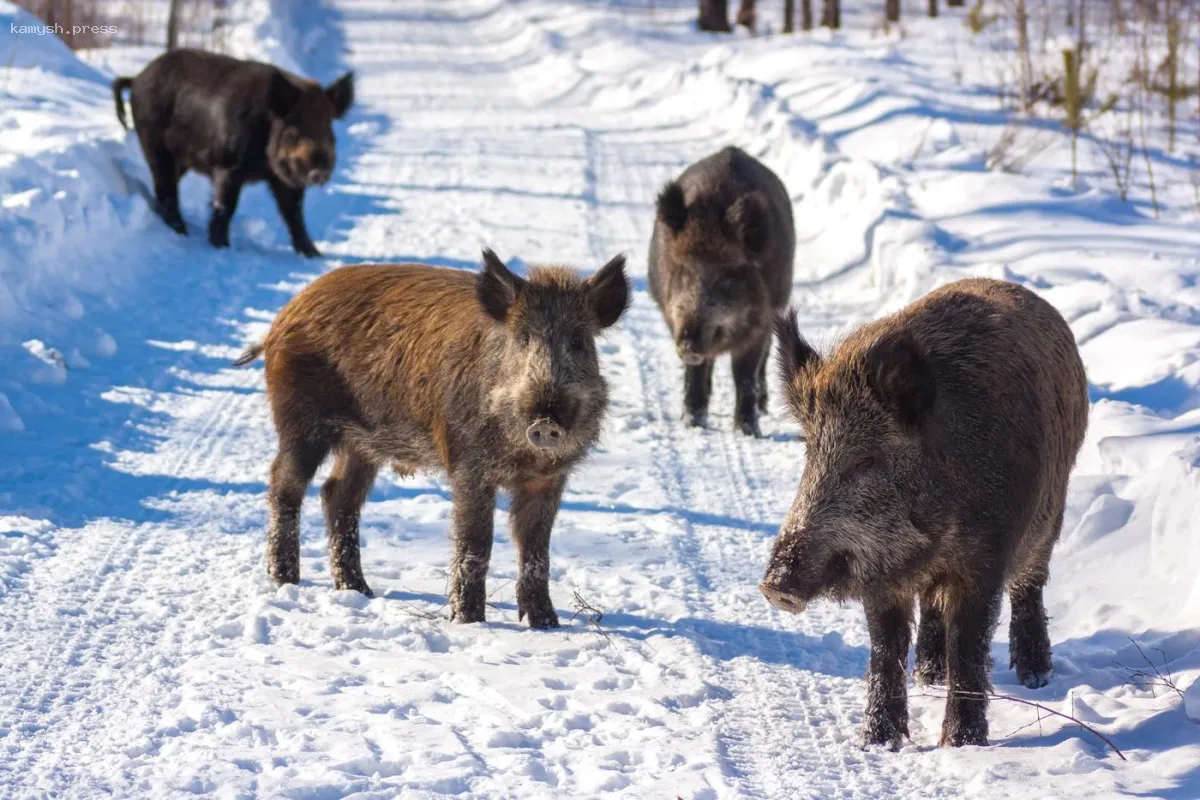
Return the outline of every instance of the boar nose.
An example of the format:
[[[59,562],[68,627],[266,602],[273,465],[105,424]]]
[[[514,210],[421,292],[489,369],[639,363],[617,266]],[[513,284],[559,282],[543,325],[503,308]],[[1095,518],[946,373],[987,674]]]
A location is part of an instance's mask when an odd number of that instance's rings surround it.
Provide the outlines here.
[[[777,580],[764,580],[759,587],[761,592],[771,605],[779,610],[794,614],[798,614],[804,611],[807,604],[805,600],[790,591]]]
[[[313,169],[308,172],[307,180],[310,185],[318,185],[326,183],[329,179],[331,173],[327,170],[319,169]]]
[[[684,364],[688,366],[698,366],[704,362],[704,356],[696,352],[686,345],[680,345],[678,348],[679,355]]]
[[[560,425],[551,420],[545,419],[540,419],[531,424],[527,430],[527,439],[536,447],[549,449],[557,447],[565,437],[565,431]]]

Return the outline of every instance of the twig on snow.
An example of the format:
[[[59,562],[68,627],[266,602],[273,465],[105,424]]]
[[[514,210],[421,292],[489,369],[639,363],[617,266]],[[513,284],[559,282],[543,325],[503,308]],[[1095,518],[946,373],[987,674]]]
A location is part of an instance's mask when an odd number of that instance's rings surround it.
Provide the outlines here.
[[[1164,688],[1174,692],[1183,700],[1185,695],[1177,685],[1169,667],[1169,659],[1161,648],[1151,648],[1162,657],[1163,669],[1159,668],[1144,651],[1140,644],[1131,637],[1127,637],[1137,650],[1139,654],[1149,667],[1151,671],[1129,667],[1114,660],[1115,665],[1124,669],[1130,674],[1126,682],[1139,688],[1155,687]]]

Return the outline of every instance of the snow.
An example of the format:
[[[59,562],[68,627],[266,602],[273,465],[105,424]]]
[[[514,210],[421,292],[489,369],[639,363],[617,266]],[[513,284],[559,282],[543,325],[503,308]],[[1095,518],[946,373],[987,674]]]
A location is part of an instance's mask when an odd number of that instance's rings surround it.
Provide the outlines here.
[[[872,31],[869,15],[847,12],[845,31],[793,37],[700,36],[686,25],[695,4],[610,4],[585,0],[329,1],[239,3],[228,47],[328,80],[347,67],[357,70],[359,104],[339,127],[339,172],[306,206],[324,261],[297,260],[266,190],[246,191],[225,252],[203,242],[208,185],[192,177],[182,187],[187,240],[165,229],[129,180],[149,181],[136,144],[115,122],[108,82],[154,57],[151,48],[124,46],[75,57],[51,37],[11,36],[6,21],[29,18],[0,1],[0,139],[0,653],[0,794],[5,796],[440,797],[861,797],[1200,796],[1200,728],[1194,724],[1200,661],[1200,236],[1184,161],[1155,151],[1161,213],[1155,218],[1143,175],[1122,203],[1096,153],[1084,147],[1080,188],[1071,188],[1068,140],[1051,124],[1022,128],[1016,173],[987,168],[1007,120],[986,92],[998,58],[947,11],[941,20],[908,20],[905,37]],[[795,427],[776,400],[757,442],[731,433],[731,380],[720,370],[709,431],[683,428],[678,362],[645,285],[645,256],[656,189],[689,162],[730,142],[746,148],[778,172],[793,193],[799,241],[794,298],[804,332],[822,345],[952,279],[977,274],[1022,282],[1055,303],[1074,328],[1092,385],[1092,414],[1047,592],[1056,672],[1046,689],[1024,690],[1008,667],[1005,618],[993,646],[995,690],[1074,715],[1114,740],[1127,762],[1080,728],[1013,703],[991,704],[992,747],[937,750],[942,700],[912,686],[912,742],[896,754],[858,748],[868,641],[860,608],[816,604],[799,618],[776,614],[756,591],[773,533],[789,507],[804,458]],[[551,590],[565,627],[534,633],[516,620],[515,553],[499,508],[487,625],[451,625],[444,603],[451,498],[440,476],[381,477],[364,514],[364,567],[378,597],[332,591],[314,486],[304,519],[301,585],[274,588],[263,573],[264,483],[274,444],[259,368],[231,369],[228,361],[265,331],[276,310],[312,277],[341,264],[412,259],[472,270],[484,244],[519,263],[564,262],[590,270],[625,251],[636,289],[631,310],[600,348],[614,398],[602,444],[570,483],[552,542]],[[1130,681],[1161,648],[1186,696]]]

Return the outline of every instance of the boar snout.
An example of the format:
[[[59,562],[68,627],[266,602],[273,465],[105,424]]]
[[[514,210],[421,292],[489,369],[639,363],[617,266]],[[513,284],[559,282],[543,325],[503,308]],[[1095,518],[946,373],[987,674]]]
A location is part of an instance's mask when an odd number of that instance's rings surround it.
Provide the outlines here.
[[[331,176],[331,171],[326,169],[311,169],[307,175],[307,183],[314,186],[326,184]]]
[[[852,557],[846,552],[828,552],[825,547],[815,546],[810,537],[803,534],[797,535],[781,534],[759,589],[774,608],[792,613],[801,613],[813,598],[825,596],[839,599],[849,593],[852,569]]]
[[[761,592],[771,605],[779,610],[795,614],[803,613],[808,602],[790,591],[782,585],[764,580],[759,587]]]
[[[705,361],[711,348],[721,332],[721,327],[711,329],[707,326],[698,323],[685,326],[677,340],[677,351],[684,364],[690,366],[697,366]]]
[[[542,418],[530,425],[526,432],[529,442],[536,447],[548,449],[556,448],[565,438],[565,431],[562,426],[551,420]]]

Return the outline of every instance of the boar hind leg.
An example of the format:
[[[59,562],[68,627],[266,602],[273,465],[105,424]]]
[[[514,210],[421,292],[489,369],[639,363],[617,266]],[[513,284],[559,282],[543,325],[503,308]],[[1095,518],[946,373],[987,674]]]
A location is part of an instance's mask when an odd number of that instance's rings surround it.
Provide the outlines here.
[[[1010,586],[1011,616],[1009,634],[1010,666],[1015,669],[1018,681],[1027,688],[1035,689],[1046,686],[1053,672],[1051,657],[1051,644],[1048,631],[1048,621],[1043,599],[1044,586],[1048,578],[1049,562],[1052,547],[1062,523],[1062,512],[1060,508],[1055,515],[1053,537],[1036,549]]]
[[[359,531],[360,514],[377,472],[377,467],[353,450],[342,450],[338,454],[331,474],[323,486],[321,493],[329,542],[331,575],[336,589],[357,591],[369,597],[374,596],[365,580],[361,565]]]
[[[946,678],[946,629],[942,611],[936,600],[933,589],[921,594],[919,624],[916,648],[915,673],[915,680],[922,685],[943,684]]]
[[[897,750],[908,733],[906,666],[911,637],[912,613],[912,598],[902,600],[888,599],[871,600],[864,603],[871,646],[868,666],[867,687],[867,705],[862,741],[867,745],[884,745]]]
[[[708,409],[712,388],[712,380],[713,362],[707,360],[696,366],[685,366],[684,387],[684,418],[688,424],[694,427],[704,427],[707,422]]]
[[[984,745],[988,744],[987,697],[991,687],[989,675],[989,648],[999,611],[1002,595],[1002,587],[974,586],[954,589],[946,609],[947,645],[947,687],[948,693],[940,746]]]
[[[269,576],[280,584],[299,582],[299,528],[301,508],[308,486],[328,451],[327,446],[298,439],[290,440],[281,435],[279,452],[272,465],[268,493],[270,517],[267,546],[267,567]]]
[[[284,184],[276,178],[271,178],[269,184],[279,210],[286,224],[295,252],[306,257],[316,257],[321,255],[312,242],[307,231],[303,213],[304,188],[295,189]]]
[[[531,628],[559,627],[559,621],[549,594],[549,545],[552,527],[558,510],[565,482],[561,477],[528,483],[515,489],[510,510],[510,520],[513,539],[517,546],[519,575],[516,590],[519,618],[528,617]]]
[[[160,143],[147,136],[142,139],[143,150],[153,178],[156,204],[155,210],[167,225],[180,234],[186,235],[187,229],[180,212],[178,193],[178,184],[183,172],[170,152]]]
[[[454,500],[453,521],[453,548],[450,569],[450,583],[449,598],[452,620],[464,623],[483,622],[485,618],[486,578],[493,541],[493,522],[496,490],[477,476],[460,473],[451,477],[451,489]]]
[[[735,408],[735,425],[738,431],[749,436],[761,436],[758,420],[760,405],[764,402],[759,392],[766,392],[761,379],[770,344],[770,338],[763,343],[744,353],[734,356],[732,360],[732,369],[736,395]]]
[[[244,181],[244,177],[238,171],[227,169],[218,169],[213,171],[213,193],[212,208],[209,226],[209,241],[212,246],[220,248],[229,247],[229,231],[230,223],[237,207]]]

